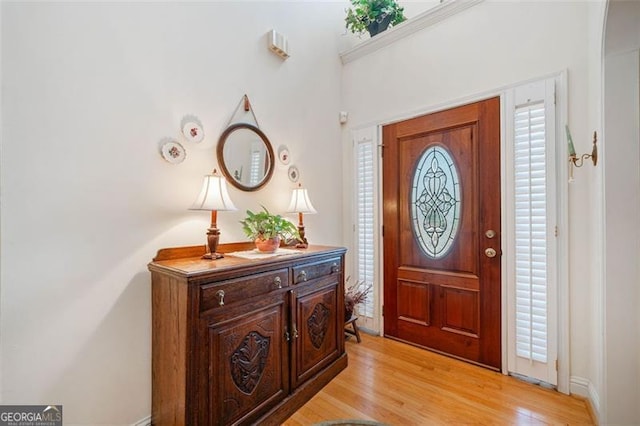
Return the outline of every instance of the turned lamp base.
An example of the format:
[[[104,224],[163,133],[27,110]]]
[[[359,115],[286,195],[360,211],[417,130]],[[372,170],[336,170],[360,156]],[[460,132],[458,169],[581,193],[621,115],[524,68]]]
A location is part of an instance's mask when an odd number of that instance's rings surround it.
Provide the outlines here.
[[[298,227],[299,239],[299,243],[294,247],[299,248],[304,248],[304,249],[308,248],[308,243],[307,239],[305,235],[305,228],[303,222],[303,214],[299,212],[299,222]]]
[[[212,222],[210,227],[207,231],[207,238],[208,252],[202,256],[202,259],[208,259],[212,260],[219,259],[224,257],[224,255],[220,253],[217,253],[217,249],[219,242],[219,238],[220,232],[215,222]]]

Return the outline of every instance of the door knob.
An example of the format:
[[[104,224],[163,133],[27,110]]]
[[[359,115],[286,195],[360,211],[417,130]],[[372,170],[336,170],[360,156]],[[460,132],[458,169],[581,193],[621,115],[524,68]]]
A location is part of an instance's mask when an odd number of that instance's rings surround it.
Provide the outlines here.
[[[492,248],[486,248],[484,252],[487,257],[492,258],[496,256],[497,254],[496,250]]]

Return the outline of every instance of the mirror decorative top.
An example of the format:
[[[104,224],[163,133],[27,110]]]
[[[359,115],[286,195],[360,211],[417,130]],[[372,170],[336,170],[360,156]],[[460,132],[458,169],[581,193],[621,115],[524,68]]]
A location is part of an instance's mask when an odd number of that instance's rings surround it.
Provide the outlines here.
[[[231,124],[222,134],[217,145],[217,156],[222,172],[230,184],[243,191],[256,191],[265,185],[270,179],[274,170],[274,151],[267,136],[256,126],[246,123]]]

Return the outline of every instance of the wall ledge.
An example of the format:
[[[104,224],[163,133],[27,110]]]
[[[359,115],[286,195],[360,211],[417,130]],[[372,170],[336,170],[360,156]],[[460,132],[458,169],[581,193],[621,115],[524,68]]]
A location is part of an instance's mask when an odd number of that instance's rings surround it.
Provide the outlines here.
[[[392,27],[380,34],[363,42],[340,54],[342,63],[346,64],[369,54],[387,46],[416,32],[436,24],[467,9],[484,1],[485,0],[445,0],[445,2],[414,17],[396,26]]]

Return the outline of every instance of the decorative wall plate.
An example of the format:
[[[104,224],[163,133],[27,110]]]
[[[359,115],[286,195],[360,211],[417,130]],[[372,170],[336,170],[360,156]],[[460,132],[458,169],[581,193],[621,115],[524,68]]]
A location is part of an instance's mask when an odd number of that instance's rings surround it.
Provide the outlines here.
[[[298,168],[294,165],[291,165],[288,170],[288,174],[290,181],[295,182],[297,182],[299,179],[299,172]]]
[[[204,138],[204,132],[201,125],[194,121],[188,121],[183,124],[182,131],[185,138],[189,141],[196,143],[200,143]]]
[[[178,164],[182,162],[186,157],[186,152],[183,146],[179,143],[175,141],[168,141],[163,143],[161,147],[161,154],[164,159],[168,162],[174,164]]]
[[[286,145],[281,145],[278,149],[278,157],[281,163],[285,165],[288,165],[290,161],[290,154],[288,149]]]

